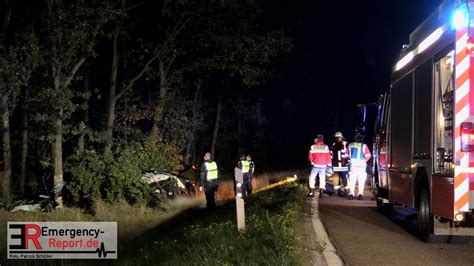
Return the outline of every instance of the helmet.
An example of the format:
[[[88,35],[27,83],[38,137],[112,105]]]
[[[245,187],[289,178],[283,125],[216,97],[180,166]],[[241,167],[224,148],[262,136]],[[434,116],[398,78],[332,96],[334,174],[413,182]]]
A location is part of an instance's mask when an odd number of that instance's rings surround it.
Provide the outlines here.
[[[334,135],[334,137],[339,137],[343,138],[343,136],[341,132],[336,132]]]

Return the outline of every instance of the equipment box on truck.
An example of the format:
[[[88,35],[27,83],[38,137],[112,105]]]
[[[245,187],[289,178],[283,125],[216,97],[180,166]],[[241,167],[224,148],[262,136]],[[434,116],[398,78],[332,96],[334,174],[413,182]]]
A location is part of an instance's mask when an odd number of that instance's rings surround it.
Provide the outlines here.
[[[467,242],[474,234],[474,38],[474,1],[451,1],[446,1],[410,35],[409,45],[405,45],[400,56],[393,69],[390,89],[379,100],[374,147],[374,187],[377,197],[377,205],[379,209],[389,208],[394,204],[416,208],[418,212],[418,229],[422,240],[426,242]]]

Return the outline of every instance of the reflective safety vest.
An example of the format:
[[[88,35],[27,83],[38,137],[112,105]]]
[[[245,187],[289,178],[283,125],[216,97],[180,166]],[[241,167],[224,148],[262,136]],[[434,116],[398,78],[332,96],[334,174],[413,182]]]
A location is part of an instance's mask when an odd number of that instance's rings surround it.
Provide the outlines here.
[[[218,173],[217,164],[214,162],[205,162],[205,166],[207,171],[207,173],[206,177],[207,181],[212,181],[217,179],[218,177]]]
[[[242,173],[244,174],[249,172],[250,168],[250,162],[246,160],[241,160],[240,163],[241,161],[242,169]]]
[[[311,146],[309,153],[309,160],[311,163],[313,167],[320,168],[326,168],[326,167],[331,165],[331,160],[329,148],[321,141]]]
[[[366,166],[366,162],[371,158],[371,155],[369,150],[367,146],[363,143],[357,142],[356,142],[349,144],[349,148],[348,146],[349,151],[351,166],[359,166],[364,167]]]

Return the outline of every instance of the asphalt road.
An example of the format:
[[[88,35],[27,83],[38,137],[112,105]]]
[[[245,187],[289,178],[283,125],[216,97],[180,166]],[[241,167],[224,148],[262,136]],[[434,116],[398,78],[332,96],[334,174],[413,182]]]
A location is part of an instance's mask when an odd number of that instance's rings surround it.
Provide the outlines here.
[[[374,201],[368,200],[359,201],[355,200],[350,201],[339,197],[331,197],[327,196],[319,200],[319,206],[320,216],[332,241],[346,265],[469,265],[474,265],[474,239],[468,244],[461,245],[451,244],[425,244],[416,238],[416,214],[413,210],[396,207],[391,213],[384,215],[377,212]]]

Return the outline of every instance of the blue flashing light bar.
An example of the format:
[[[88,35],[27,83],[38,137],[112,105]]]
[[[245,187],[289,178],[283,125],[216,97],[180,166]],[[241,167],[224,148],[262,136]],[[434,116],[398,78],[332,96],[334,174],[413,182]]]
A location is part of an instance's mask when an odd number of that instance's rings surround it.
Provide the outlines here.
[[[469,12],[467,4],[463,4],[454,9],[451,18],[451,28],[454,29],[459,30],[457,29],[467,28],[469,23]]]

